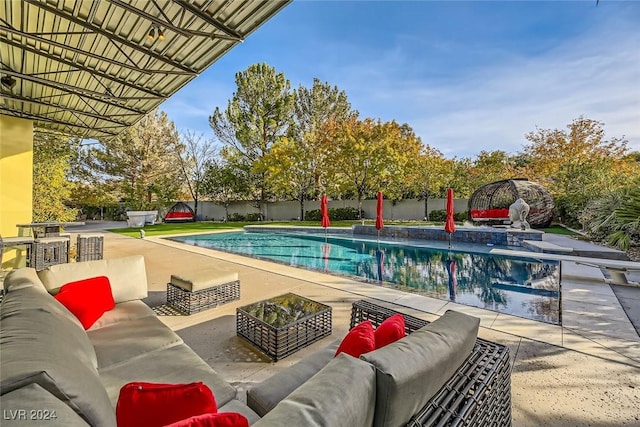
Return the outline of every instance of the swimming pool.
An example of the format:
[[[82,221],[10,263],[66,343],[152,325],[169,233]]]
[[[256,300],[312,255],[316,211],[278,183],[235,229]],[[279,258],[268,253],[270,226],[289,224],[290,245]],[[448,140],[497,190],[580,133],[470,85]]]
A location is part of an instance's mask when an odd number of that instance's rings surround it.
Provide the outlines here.
[[[330,236],[325,240],[325,236],[306,233],[264,232],[231,232],[171,238],[176,241],[196,246],[230,252],[273,261],[297,267],[321,271],[332,274],[343,275],[388,287],[481,308],[553,324],[560,324],[560,262],[525,258],[501,256],[463,250],[462,245],[456,245],[452,251],[412,245],[401,241],[384,241],[379,244],[374,240],[360,239],[349,236]]]

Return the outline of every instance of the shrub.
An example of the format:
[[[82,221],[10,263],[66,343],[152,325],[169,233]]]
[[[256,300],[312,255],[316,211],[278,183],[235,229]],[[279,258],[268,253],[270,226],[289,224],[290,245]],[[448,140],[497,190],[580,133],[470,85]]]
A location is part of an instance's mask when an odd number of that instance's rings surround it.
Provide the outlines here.
[[[330,220],[334,221],[351,220],[358,220],[358,209],[350,207],[344,208],[329,208],[329,216]],[[322,216],[319,209],[311,210],[305,212],[305,221],[321,221]]]
[[[469,215],[468,211],[464,211],[460,212],[456,212],[454,215],[454,220],[457,222],[461,222],[468,221],[469,219]]]
[[[246,220],[250,222],[262,221],[261,220],[261,214],[259,213],[250,213],[246,215]]]
[[[430,212],[429,213],[428,217],[429,221],[438,222],[445,222],[446,220],[446,211],[444,210],[434,210]]]
[[[228,216],[228,220],[231,222],[242,222],[246,220],[246,217],[236,212],[234,212]]]
[[[574,195],[559,196],[554,199],[556,214],[560,223],[575,228],[582,228],[583,225],[580,221],[580,214],[584,211],[588,201],[588,197],[584,195],[572,194]]]
[[[346,208],[329,209],[329,219],[339,221],[344,220],[358,220],[358,209],[351,207],[344,207]]]
[[[310,210],[305,212],[305,215],[304,220],[307,221],[321,221],[321,217],[322,217],[319,209],[314,209],[316,210]],[[331,218],[331,212],[330,214],[330,220]]]

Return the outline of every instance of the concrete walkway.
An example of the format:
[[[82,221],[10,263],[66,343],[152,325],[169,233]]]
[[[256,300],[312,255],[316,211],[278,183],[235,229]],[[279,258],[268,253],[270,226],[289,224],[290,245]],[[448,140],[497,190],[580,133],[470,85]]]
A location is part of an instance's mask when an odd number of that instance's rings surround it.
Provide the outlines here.
[[[164,291],[171,274],[210,269],[240,273],[242,300],[189,316],[161,317],[166,324],[178,331],[211,320],[211,331],[199,342],[190,343],[197,352],[198,346],[215,347],[216,351],[208,351],[207,362],[241,390],[248,384],[260,381],[347,333],[351,301],[363,298],[373,298],[397,304],[401,310],[428,320],[434,319],[448,309],[455,309],[481,318],[480,337],[509,345],[513,362],[512,381],[513,426],[640,426],[640,339],[611,288],[592,269],[563,260],[562,297],[563,326],[556,326],[358,282],[349,279],[181,244],[158,238],[137,239],[105,233],[105,259],[141,253],[145,258],[150,291]],[[235,311],[237,307],[286,292],[294,292],[333,306],[333,335],[273,364],[251,346],[235,336]]]

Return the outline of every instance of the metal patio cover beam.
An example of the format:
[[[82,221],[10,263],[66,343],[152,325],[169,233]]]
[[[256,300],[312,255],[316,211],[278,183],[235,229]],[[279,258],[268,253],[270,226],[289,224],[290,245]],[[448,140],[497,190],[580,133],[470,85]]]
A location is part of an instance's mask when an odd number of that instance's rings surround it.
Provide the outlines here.
[[[206,69],[287,5],[292,0],[101,0],[30,0],[16,1],[0,1],[0,76],[5,80],[0,86],[0,114],[32,119],[37,127],[87,138],[103,138],[112,137],[138,121]],[[147,36],[152,28],[163,30],[164,40],[151,39]]]

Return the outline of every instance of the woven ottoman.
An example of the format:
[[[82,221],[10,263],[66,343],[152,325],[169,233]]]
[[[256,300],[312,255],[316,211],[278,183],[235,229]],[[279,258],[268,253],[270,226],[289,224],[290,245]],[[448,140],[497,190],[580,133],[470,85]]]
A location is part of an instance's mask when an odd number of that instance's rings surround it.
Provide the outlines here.
[[[68,237],[63,236],[61,237],[57,237],[35,238],[33,246],[34,245],[32,266],[37,271],[43,270],[50,266],[69,262],[70,240]]]
[[[206,271],[188,274],[190,276],[180,275],[171,275],[171,279],[167,286],[167,304],[187,314],[191,314],[207,309],[216,307],[221,304],[240,299],[240,285],[238,273],[225,273]]]

